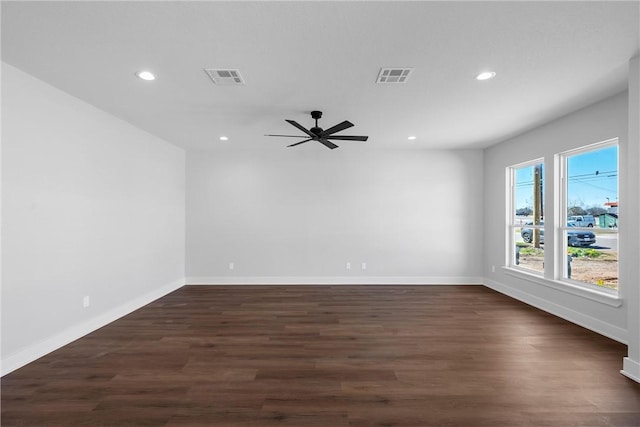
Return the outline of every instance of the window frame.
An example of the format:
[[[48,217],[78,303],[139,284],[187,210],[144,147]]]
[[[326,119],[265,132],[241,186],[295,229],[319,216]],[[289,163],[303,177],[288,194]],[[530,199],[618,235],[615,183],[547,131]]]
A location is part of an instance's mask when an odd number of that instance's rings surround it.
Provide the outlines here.
[[[507,249],[506,254],[505,265],[509,268],[515,269],[542,278],[545,276],[544,265],[543,261],[543,271],[536,270],[520,266],[518,260],[518,252],[516,243],[516,230],[521,228],[525,225],[516,223],[516,212],[517,206],[516,195],[516,170],[528,167],[534,167],[537,165],[542,165],[543,174],[541,178],[543,183],[543,196],[546,192],[546,182],[544,175],[546,171],[544,157],[531,160],[506,167],[507,180],[507,202],[506,223],[507,227],[506,234],[506,245]],[[544,230],[545,224],[540,225],[530,224],[526,228]],[[543,203],[546,211],[546,203]],[[544,222],[544,211],[542,215]]]
[[[559,173],[559,180],[554,186],[557,192],[554,214],[556,221],[555,233],[556,239],[556,256],[554,262],[554,279],[559,282],[568,285],[580,287],[590,291],[595,291],[617,297],[620,291],[619,282],[616,290],[581,281],[575,280],[568,277],[568,240],[565,236],[569,230],[578,231],[582,230],[593,232],[595,228],[583,227],[568,227],[569,194],[568,185],[568,161],[570,157],[595,151],[615,146],[618,150],[617,161],[617,170],[620,170],[620,146],[618,137],[612,138],[556,154],[554,163]],[[602,234],[610,234],[619,236],[619,225],[615,230],[601,229]],[[620,245],[618,245],[618,279],[620,274],[619,259]],[[617,186],[618,190],[618,202],[620,193],[620,183],[618,178]]]

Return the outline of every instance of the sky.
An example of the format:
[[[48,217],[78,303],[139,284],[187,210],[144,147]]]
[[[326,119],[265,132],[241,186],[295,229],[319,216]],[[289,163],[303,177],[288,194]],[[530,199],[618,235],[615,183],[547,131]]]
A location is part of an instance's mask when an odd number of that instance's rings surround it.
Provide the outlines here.
[[[618,201],[618,146],[611,146],[599,150],[572,156],[568,160],[568,197],[569,205],[577,205],[585,207],[598,206],[605,208],[604,203],[608,201]]]
[[[596,206],[608,209],[603,203],[618,201],[618,146],[614,145],[597,150],[570,156],[567,160],[568,192],[568,206],[580,206],[586,208]],[[533,207],[533,187],[534,165],[516,169],[516,197],[516,209],[524,207]],[[544,178],[543,180],[543,193],[544,191]],[[542,176],[544,177],[544,166]]]

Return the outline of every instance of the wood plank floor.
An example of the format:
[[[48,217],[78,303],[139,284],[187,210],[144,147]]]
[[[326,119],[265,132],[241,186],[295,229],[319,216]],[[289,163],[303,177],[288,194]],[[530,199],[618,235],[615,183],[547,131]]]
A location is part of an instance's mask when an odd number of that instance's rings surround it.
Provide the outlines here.
[[[627,347],[480,286],[187,286],[135,312],[2,378],[2,426],[95,426],[108,425],[207,426],[491,426],[640,426],[640,385],[618,374]]]

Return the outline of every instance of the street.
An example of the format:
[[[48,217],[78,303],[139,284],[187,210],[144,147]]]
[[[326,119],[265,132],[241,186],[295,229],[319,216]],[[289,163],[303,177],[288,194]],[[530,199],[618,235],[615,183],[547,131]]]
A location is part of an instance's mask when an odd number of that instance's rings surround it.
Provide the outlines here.
[[[596,243],[590,246],[590,248],[601,250],[604,252],[618,252],[618,234],[608,233],[604,231],[594,227],[593,231],[596,235]],[[516,243],[523,242],[519,229],[516,229]]]

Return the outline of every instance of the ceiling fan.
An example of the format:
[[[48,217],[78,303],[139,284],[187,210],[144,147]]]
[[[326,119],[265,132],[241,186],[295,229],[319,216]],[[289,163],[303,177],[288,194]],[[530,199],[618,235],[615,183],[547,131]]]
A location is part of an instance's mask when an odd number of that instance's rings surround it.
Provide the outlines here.
[[[367,141],[368,136],[359,136],[333,135],[336,133],[351,127],[355,125],[348,121],[344,121],[328,129],[324,130],[318,126],[318,121],[322,116],[322,111],[312,111],[311,116],[315,121],[315,126],[308,130],[295,121],[291,120],[286,120],[286,121],[306,134],[310,138],[304,139],[305,140],[286,146],[291,147],[299,145],[309,141],[317,141],[329,148],[332,149],[338,148],[338,146],[329,140],[359,141]],[[271,135],[264,135],[266,136],[287,137],[304,138],[306,136],[282,135]]]

